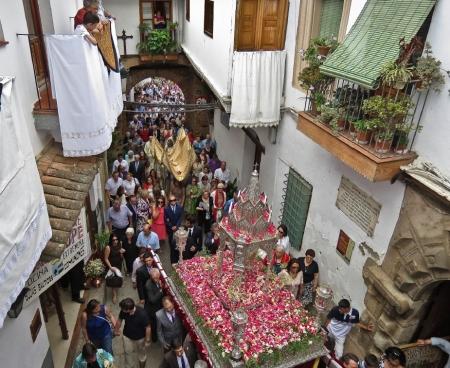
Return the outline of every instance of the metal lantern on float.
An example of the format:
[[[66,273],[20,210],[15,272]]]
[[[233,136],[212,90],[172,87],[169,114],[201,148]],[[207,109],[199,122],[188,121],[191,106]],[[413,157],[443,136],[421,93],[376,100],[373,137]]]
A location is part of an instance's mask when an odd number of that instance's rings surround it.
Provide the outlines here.
[[[185,250],[186,245],[188,236],[188,232],[183,228],[185,227],[180,227],[174,234],[178,252],[179,250],[179,259],[178,263],[182,263],[183,257],[183,253]]]
[[[260,191],[259,176],[258,171],[254,170],[251,175],[248,187],[239,192],[237,201],[230,209],[228,216],[223,218],[219,224],[220,250],[223,250],[226,243],[233,253],[234,262],[233,267],[236,272],[242,273],[246,270],[251,270],[251,260],[255,259],[262,254],[266,254],[269,258],[277,241],[277,233],[276,228],[271,221],[271,209],[267,202],[267,196]],[[218,265],[222,263],[219,260]]]
[[[316,296],[314,305],[318,311],[323,311],[328,309],[331,302],[333,296],[333,292],[331,288],[327,285],[321,285],[317,287],[316,292]]]

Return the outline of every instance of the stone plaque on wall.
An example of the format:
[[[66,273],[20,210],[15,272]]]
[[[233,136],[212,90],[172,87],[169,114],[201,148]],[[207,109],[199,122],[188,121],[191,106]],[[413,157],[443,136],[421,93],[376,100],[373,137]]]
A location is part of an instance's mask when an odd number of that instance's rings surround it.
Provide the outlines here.
[[[379,214],[381,209],[381,204],[376,201],[347,178],[342,176],[337,196],[336,205],[342,212],[370,236],[372,236],[376,225],[378,221]]]

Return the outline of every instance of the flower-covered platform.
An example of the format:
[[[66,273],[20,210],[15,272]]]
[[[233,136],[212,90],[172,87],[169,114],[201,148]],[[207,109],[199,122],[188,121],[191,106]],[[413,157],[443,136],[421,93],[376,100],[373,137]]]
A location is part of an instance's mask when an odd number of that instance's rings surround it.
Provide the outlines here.
[[[221,263],[222,273],[217,272],[218,263],[217,256],[196,257],[177,265],[168,281],[171,290],[178,301],[189,322],[190,327],[203,342],[210,364],[214,367],[228,367],[233,346],[233,326],[230,312],[238,307],[244,309],[248,318],[239,347],[243,354],[243,361],[246,367],[295,367],[312,360],[324,354],[323,340],[315,319],[307,313],[289,291],[283,288],[281,282],[275,277],[268,277],[262,262],[254,261],[253,272],[247,273],[237,287],[231,251],[225,251]]]

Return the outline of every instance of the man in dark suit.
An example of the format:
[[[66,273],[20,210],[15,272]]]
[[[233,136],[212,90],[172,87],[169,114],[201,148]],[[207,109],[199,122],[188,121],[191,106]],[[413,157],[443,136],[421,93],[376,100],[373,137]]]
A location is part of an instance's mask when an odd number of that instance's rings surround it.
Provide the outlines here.
[[[140,184],[143,185],[143,181],[145,172],[144,163],[140,160],[140,156],[139,155],[135,155],[135,157],[134,161],[130,163],[129,168],[129,172],[133,173],[133,177],[137,178]]]
[[[164,356],[163,362],[161,363],[160,368],[194,368],[195,363],[197,359],[197,355],[195,345],[192,341],[189,335],[188,335],[185,340],[184,344],[181,344],[181,340],[175,341],[172,347],[172,350],[166,353]]]
[[[184,332],[182,322],[178,314],[175,312],[173,302],[169,296],[164,296],[162,300],[163,308],[156,312],[157,330],[157,335],[159,341],[163,347],[165,352],[169,351],[170,349],[177,340],[183,340],[183,336]]]
[[[150,272],[152,268],[154,260],[151,251],[146,251],[143,256],[144,265],[136,270],[136,286],[139,296],[140,304],[144,304],[146,297],[145,290],[145,286],[147,282],[150,278]]]
[[[131,195],[129,198],[129,203],[126,205],[132,214],[131,221],[132,219],[132,224],[130,224],[136,232],[137,216],[137,198],[135,195]]]
[[[177,203],[176,198],[172,193],[169,197],[169,203],[164,212],[166,229],[168,234],[170,247],[170,257],[171,263],[176,263],[178,260],[178,255],[174,246],[175,242],[173,240],[173,235],[178,229],[181,225],[184,209]]]
[[[157,341],[157,333],[156,312],[162,308],[162,302],[163,294],[162,287],[160,279],[160,273],[157,267],[150,270],[150,279],[146,281],[145,288],[145,303],[144,308],[148,314],[151,323],[152,335],[152,341],[155,342]]]
[[[202,229],[198,226],[195,225],[195,221],[193,216],[187,216],[185,224],[188,234],[185,250],[183,255],[183,259],[190,259],[194,257],[197,252],[202,250]]]

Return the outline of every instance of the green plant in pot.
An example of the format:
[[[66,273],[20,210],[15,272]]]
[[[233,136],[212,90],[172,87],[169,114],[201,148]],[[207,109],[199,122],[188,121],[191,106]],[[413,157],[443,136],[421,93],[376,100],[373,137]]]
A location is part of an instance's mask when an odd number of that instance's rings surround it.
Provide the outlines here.
[[[397,63],[394,61],[390,61],[385,63],[382,67],[380,72],[381,78],[384,84],[392,87],[399,90],[403,89],[407,83],[411,81],[413,74],[413,68],[408,66],[404,63]]]
[[[334,116],[330,123],[330,125],[334,132],[343,131],[346,127],[346,112],[345,108],[341,107],[336,107]]]
[[[99,287],[101,282],[101,279],[105,272],[105,267],[101,259],[93,259],[89,261],[88,261],[86,265],[84,267],[84,272],[87,278],[91,279],[91,284],[95,287]]]
[[[369,143],[369,142],[371,138],[373,128],[374,129],[380,124],[379,120],[375,119],[361,119],[353,122],[353,126],[355,127],[356,135],[355,139],[357,143],[365,145]]]
[[[411,123],[403,123],[401,124],[397,124],[395,127],[394,143],[393,146],[396,153],[401,154],[406,154],[409,150],[408,146],[410,141],[410,133],[416,130],[418,134],[422,130],[422,126]]]
[[[428,43],[426,43],[424,48],[423,55],[417,59],[416,70],[416,74],[418,79],[418,83],[416,84],[417,90],[422,91],[432,89],[436,92],[440,92],[442,86],[445,82],[445,78],[443,73],[441,71],[441,62],[432,55],[431,45]]]
[[[397,99],[392,98],[388,96],[373,96],[363,101],[362,109],[365,114],[371,118],[377,118],[384,122],[389,123],[394,123],[401,119],[402,121],[407,114],[409,110],[413,105],[412,100],[408,97],[404,97]]]
[[[140,53],[155,55],[161,55],[176,51],[177,45],[172,36],[171,25],[165,29],[151,29],[147,24],[143,24],[139,27],[144,36],[144,40],[136,45]]]
[[[382,126],[378,126],[378,130],[375,134],[375,151],[379,153],[384,153],[388,152],[391,148],[394,134],[394,130],[390,126],[384,125]]]
[[[338,44],[337,39],[333,36],[329,38],[323,37],[316,38],[311,40],[311,43],[313,47],[317,50],[318,55],[325,57],[326,56],[331,52],[332,52],[337,48]]]
[[[337,115],[338,114],[337,109],[331,106],[323,105],[320,106],[320,111],[321,113],[318,119],[321,122],[325,124],[327,124],[334,119]]]
[[[107,231],[97,233],[94,237],[95,239],[95,252],[97,257],[103,257],[105,247],[109,244],[110,233]]]

